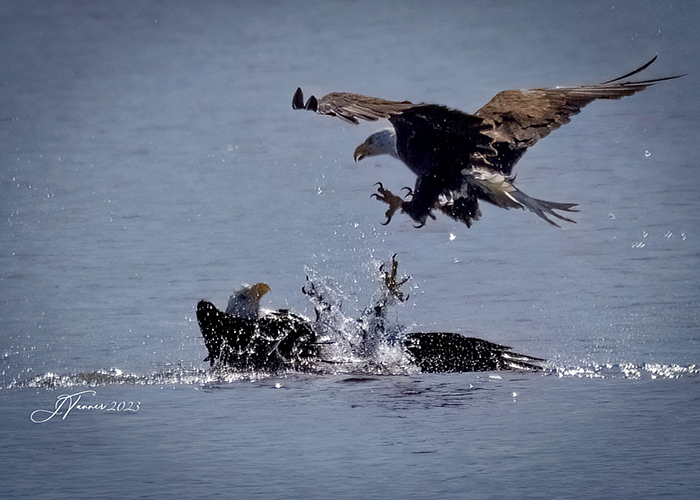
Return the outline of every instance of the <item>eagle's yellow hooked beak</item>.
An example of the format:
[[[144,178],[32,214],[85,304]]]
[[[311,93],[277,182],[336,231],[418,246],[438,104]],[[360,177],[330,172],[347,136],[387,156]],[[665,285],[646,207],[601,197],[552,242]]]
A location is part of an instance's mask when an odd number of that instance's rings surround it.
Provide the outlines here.
[[[258,283],[251,287],[251,290],[255,295],[257,299],[260,299],[262,296],[271,291],[271,288],[265,283],[260,282],[262,283]]]
[[[354,154],[354,159],[356,162],[361,160],[366,157],[369,156],[369,151],[365,143],[363,143],[355,149]]]

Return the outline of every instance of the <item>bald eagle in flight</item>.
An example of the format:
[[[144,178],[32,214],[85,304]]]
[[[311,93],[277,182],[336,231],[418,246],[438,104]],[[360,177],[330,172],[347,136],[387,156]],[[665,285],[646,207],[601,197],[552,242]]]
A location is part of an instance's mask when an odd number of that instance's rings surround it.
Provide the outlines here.
[[[556,212],[576,212],[576,204],[551,202],[530,197],[515,186],[513,168],[529,147],[566,123],[586,105],[597,99],[621,99],[662,81],[678,78],[683,75],[636,81],[623,80],[644,70],[655,61],[656,57],[641,67],[620,77],[599,84],[565,87],[502,91],[473,115],[441,105],[388,100],[343,92],[333,92],[319,99],[312,95],[304,104],[303,91],[298,87],[291,107],[338,117],[349,123],[358,124],[359,120],[374,121],[383,118],[389,120],[393,128],[381,130],[369,136],[354,152],[355,161],[371,156],[388,154],[400,160],[418,177],[414,189],[406,188],[409,194],[405,200],[393,194],[380,183],[377,192],[372,195],[389,206],[384,224],[388,224],[397,210],[407,213],[421,228],[436,209],[469,227],[481,216],[478,200],[483,200],[505,209],[517,208],[530,210],[554,226],[559,226],[549,216],[569,222],[576,222]]]

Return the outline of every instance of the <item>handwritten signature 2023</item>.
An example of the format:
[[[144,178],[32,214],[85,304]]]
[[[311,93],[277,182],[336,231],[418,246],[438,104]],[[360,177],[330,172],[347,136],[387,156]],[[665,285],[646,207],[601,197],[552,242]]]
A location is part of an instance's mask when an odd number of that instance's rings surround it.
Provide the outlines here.
[[[81,404],[81,399],[87,395],[95,396],[98,393],[94,390],[86,390],[71,394],[63,394],[58,396],[53,410],[49,410],[39,409],[32,412],[30,416],[31,421],[35,423],[45,423],[59,416],[64,421],[73,410],[82,411],[128,412],[138,412],[141,407],[141,402],[112,401],[109,403]]]

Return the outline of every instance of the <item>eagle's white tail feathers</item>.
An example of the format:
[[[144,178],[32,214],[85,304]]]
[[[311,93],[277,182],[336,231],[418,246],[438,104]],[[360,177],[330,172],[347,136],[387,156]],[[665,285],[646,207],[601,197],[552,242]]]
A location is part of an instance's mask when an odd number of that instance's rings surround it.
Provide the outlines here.
[[[576,204],[552,202],[533,198],[524,193],[513,186],[514,190],[506,194],[522,207],[526,208],[554,226],[559,227],[559,225],[547,217],[547,213],[561,220],[573,223],[577,223],[576,222],[555,212],[554,210],[569,212],[579,212],[572,208],[578,205]]]
[[[560,227],[547,216],[550,215],[568,222],[575,223],[575,221],[558,214],[554,210],[569,212],[579,212],[573,208],[578,204],[552,202],[536,199],[528,196],[513,185],[514,176],[506,176],[494,170],[483,168],[471,168],[461,171],[468,183],[479,188],[482,195],[482,199],[504,209],[517,208],[528,209],[552,225]]]

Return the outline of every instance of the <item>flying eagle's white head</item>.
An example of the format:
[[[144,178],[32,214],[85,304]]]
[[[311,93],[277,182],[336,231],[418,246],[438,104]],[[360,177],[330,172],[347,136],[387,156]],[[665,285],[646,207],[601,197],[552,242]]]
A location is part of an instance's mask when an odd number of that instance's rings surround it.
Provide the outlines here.
[[[369,136],[361,145],[357,147],[354,153],[354,157],[355,161],[359,161],[366,157],[382,155],[390,155],[399,159],[396,146],[396,134],[394,128],[387,128],[379,131]]]
[[[240,289],[236,291],[229,297],[229,301],[226,309],[226,313],[243,319],[256,320],[259,318],[260,304],[260,299],[271,290],[267,284],[263,283],[258,283],[252,286],[245,285]]]

